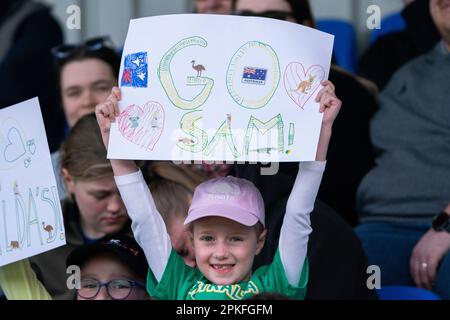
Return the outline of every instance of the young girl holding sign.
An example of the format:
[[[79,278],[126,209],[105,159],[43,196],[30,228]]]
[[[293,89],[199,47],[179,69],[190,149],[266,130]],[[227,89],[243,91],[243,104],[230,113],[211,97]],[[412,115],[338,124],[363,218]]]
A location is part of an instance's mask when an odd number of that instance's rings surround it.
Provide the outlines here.
[[[334,84],[324,80],[323,87],[315,99],[320,103],[319,111],[324,113],[315,162],[300,163],[298,175],[287,205],[286,213],[281,231],[278,251],[271,265],[260,268],[252,275],[252,266],[253,260],[263,247],[266,235],[264,213],[264,203],[258,190],[247,180],[230,177],[214,179],[201,184],[196,188],[185,224],[190,230],[197,267],[193,268],[187,266],[172,247],[166,228],[140,171],[132,160],[111,160],[116,181],[128,212],[133,221],[132,226],[135,237],[145,252],[150,268],[147,280],[147,289],[152,297],[159,299],[244,299],[261,292],[270,291],[301,299],[304,297],[308,276],[308,263],[306,256],[308,238],[311,231],[309,214],[312,210],[326,162],[326,155],[334,121],[340,109],[341,102],[334,93]],[[96,113],[105,146],[108,146],[110,126],[119,112],[120,89],[113,88],[112,93],[107,100],[96,107]]]

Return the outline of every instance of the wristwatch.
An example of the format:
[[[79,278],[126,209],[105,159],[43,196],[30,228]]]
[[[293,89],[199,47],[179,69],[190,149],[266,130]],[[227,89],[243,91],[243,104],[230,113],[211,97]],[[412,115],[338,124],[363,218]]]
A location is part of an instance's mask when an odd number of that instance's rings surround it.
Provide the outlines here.
[[[442,212],[436,216],[433,220],[432,227],[434,230],[439,232],[442,231],[446,231],[450,233],[450,218],[449,214],[445,212]]]

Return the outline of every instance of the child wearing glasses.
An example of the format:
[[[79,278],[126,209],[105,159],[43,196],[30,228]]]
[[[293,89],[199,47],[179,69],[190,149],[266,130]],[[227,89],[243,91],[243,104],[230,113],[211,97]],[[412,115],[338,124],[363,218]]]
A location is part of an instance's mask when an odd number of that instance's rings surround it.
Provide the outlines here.
[[[106,150],[103,144],[101,135],[94,113],[83,117],[77,122],[68,135],[61,147],[60,160],[61,174],[67,187],[68,195],[62,203],[62,210],[64,217],[64,226],[66,234],[67,244],[49,251],[31,257],[30,261],[37,275],[54,299],[70,299],[71,295],[66,284],[67,276],[65,262],[70,252],[79,246],[100,240],[108,235],[120,233],[132,235],[129,219],[114,180],[114,175],[110,162],[106,157]]]
[[[99,242],[89,245],[79,247],[72,252],[68,257],[66,263],[68,267],[72,265],[79,266],[81,270],[81,275],[80,288],[75,291],[77,300],[143,300],[148,298],[145,288],[145,280],[148,268],[144,253],[135,240],[130,237],[123,235],[110,236]]]
[[[149,299],[145,289],[145,279],[148,267],[143,251],[132,238],[122,235],[112,235],[99,242],[79,247],[68,256],[66,263],[67,267],[78,266],[81,272],[81,278],[72,280],[70,285],[77,285],[78,280],[79,288],[74,293],[73,298],[79,300],[140,300]],[[52,300],[51,296],[37,278],[30,266],[28,258],[0,268],[0,285],[9,300]]]
[[[233,177],[219,178],[204,182],[196,188],[185,224],[189,230],[193,245],[196,262],[196,268],[187,266],[172,247],[166,228],[142,175],[132,160],[111,160],[116,181],[132,222],[133,231],[136,239],[144,250],[150,267],[150,271],[147,278],[147,289],[152,297],[159,299],[246,299],[256,294],[267,292],[279,293],[295,299],[304,299],[308,277],[307,244],[311,230],[309,214],[312,210],[326,163],[326,155],[331,134],[332,125],[340,109],[341,102],[334,93],[334,84],[324,80],[323,87],[315,99],[320,103],[319,111],[324,114],[315,162],[300,163],[298,176],[288,201],[279,241],[279,248],[272,263],[268,266],[262,267],[252,273],[252,265],[254,258],[261,250],[264,244],[267,231],[265,229],[264,204],[260,193],[251,182]],[[96,107],[96,113],[105,146],[108,146],[110,125],[119,113],[118,102],[121,98],[120,88],[114,88],[108,99]]]

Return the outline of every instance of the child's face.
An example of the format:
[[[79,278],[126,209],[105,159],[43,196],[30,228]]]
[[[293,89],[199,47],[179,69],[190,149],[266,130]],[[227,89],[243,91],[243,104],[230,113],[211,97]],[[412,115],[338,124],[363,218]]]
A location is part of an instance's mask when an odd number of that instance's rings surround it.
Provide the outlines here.
[[[80,213],[81,221],[80,221],[83,231],[87,237],[94,239],[102,237],[108,234],[112,234],[120,231],[128,220],[128,216],[113,177],[102,178],[90,181],[74,180],[68,173],[64,173],[67,189],[75,198]]]
[[[197,265],[204,276],[210,281],[215,284],[222,285],[235,284],[240,282],[249,280],[251,276],[252,265],[255,255],[259,254],[264,244],[266,231],[258,234],[255,226],[249,227],[243,225],[232,220],[220,217],[206,217],[194,222],[193,231],[193,242]]]
[[[117,279],[138,281],[145,284],[145,279],[142,279],[136,276],[130,268],[115,256],[108,254],[100,254],[84,263],[81,269],[81,278],[95,280],[104,283]],[[143,300],[148,298],[145,287],[136,286],[132,287],[131,292],[127,295],[126,300]],[[108,293],[106,287],[101,287],[97,294],[91,300],[111,300],[112,298]],[[80,291],[86,290],[90,293],[93,289],[89,287],[83,288],[83,284]],[[126,291],[126,288],[116,288],[117,291]],[[77,300],[87,300],[78,295]]]

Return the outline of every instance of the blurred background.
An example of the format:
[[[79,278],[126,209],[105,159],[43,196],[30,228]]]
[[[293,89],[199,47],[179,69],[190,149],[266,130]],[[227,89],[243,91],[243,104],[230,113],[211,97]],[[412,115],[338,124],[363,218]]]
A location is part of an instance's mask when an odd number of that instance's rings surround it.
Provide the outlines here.
[[[66,42],[79,42],[97,35],[110,34],[117,47],[122,47],[125,40],[130,19],[156,15],[186,13],[193,12],[194,0],[39,0],[41,2],[51,6],[54,15],[59,21],[64,30]],[[381,10],[381,19],[391,14],[400,11],[404,4],[404,0],[310,0],[316,19],[337,19],[348,22],[354,27],[356,36],[358,53],[362,53],[368,44],[371,32],[366,26],[366,21],[370,14],[365,12],[370,5],[378,5]],[[81,30],[69,30],[65,25],[69,15],[66,11],[70,5],[78,5],[81,11]]]
[[[333,126],[333,136],[327,153],[327,165],[317,197],[319,205],[312,216],[312,233],[308,252],[311,263],[310,281],[307,299],[416,299],[449,299],[450,238],[440,238],[442,229],[429,229],[433,218],[450,216],[448,167],[449,149],[442,141],[448,141],[449,133],[447,105],[441,101],[448,101],[448,56],[446,48],[450,48],[449,0],[309,0],[314,20],[305,1],[270,1],[267,8],[261,0],[245,1],[240,0],[242,15],[262,15],[312,26],[335,35],[332,64],[329,79],[336,85],[336,94],[344,104]],[[94,111],[96,105],[106,100],[112,87],[118,84],[121,49],[124,45],[130,19],[169,14],[193,13],[195,2],[199,12],[206,12],[211,3],[222,4],[213,11],[230,12],[232,1],[219,0],[0,0],[0,109],[36,96],[40,101],[60,197],[65,194],[61,172],[61,142],[82,117]],[[269,243],[274,244],[261,253],[255,265],[261,265],[273,258],[286,203],[298,169],[298,163],[282,163],[277,176],[261,175],[259,166],[200,165],[194,168],[210,176],[224,176],[233,171],[238,176],[252,180],[262,193],[269,222]],[[368,265],[383,269],[383,283],[394,287],[375,296],[373,289],[368,287]],[[423,273],[437,274],[435,292],[423,292]],[[94,142],[104,152],[101,137],[80,141],[87,145]],[[66,290],[66,278],[64,259],[60,259],[63,282],[58,283]],[[148,37],[169,30],[148,30]],[[445,206],[447,214],[435,216]],[[427,60],[414,58],[428,53]],[[92,133],[96,130],[80,130],[74,132]],[[87,222],[76,227],[78,233]],[[87,244],[88,236],[79,241]],[[54,278],[51,268],[47,276]],[[114,47],[109,42],[105,35],[112,39]],[[440,40],[445,46],[435,46]],[[50,258],[52,269],[56,261]],[[79,155],[75,147],[72,152]]]

